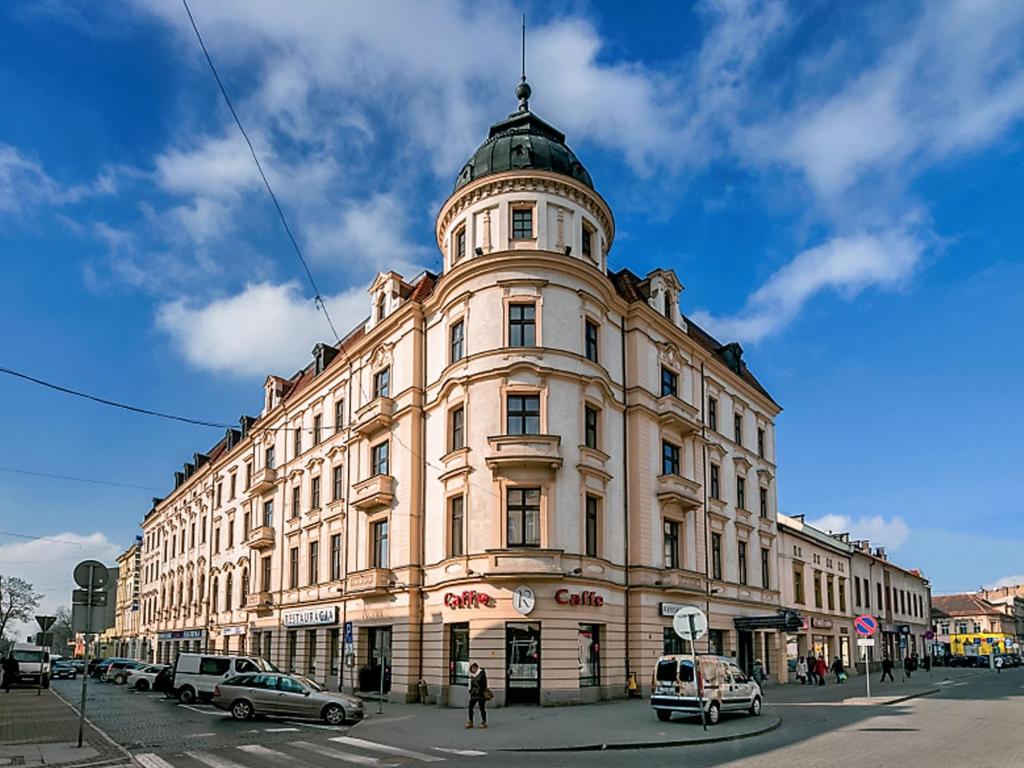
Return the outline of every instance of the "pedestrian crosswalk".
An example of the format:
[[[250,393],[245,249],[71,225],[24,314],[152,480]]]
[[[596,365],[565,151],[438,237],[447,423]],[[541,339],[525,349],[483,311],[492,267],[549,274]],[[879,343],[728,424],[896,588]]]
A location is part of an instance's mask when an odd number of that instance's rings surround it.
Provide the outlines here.
[[[486,755],[486,751],[438,746],[414,750],[385,743],[348,736],[337,736],[324,741],[296,740],[271,747],[256,743],[209,749],[197,749],[175,754],[144,752],[133,755],[135,764],[144,768],[270,768],[274,766],[287,766],[294,768],[325,766],[359,766],[363,768],[400,768],[422,764],[443,763],[452,758],[478,757]]]

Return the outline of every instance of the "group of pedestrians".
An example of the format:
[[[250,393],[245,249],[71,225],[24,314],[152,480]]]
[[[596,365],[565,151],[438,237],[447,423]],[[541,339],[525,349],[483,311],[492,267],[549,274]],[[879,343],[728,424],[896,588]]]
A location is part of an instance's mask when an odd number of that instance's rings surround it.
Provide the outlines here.
[[[916,651],[905,656],[902,663],[903,673],[904,671],[903,681],[905,682],[911,679],[914,672],[918,670],[921,665],[921,661]],[[888,654],[884,654],[881,662],[882,674],[880,682],[885,682],[886,678],[890,681],[894,682],[893,671],[895,667],[895,662]],[[925,656],[923,664],[926,671],[930,670],[930,657]]]
[[[835,675],[836,683],[845,683],[847,675],[843,661],[837,655],[829,666],[822,653],[816,657],[812,654],[805,657],[799,657],[796,666],[796,675],[801,684],[815,685],[822,686],[826,685],[826,678],[829,672]]]

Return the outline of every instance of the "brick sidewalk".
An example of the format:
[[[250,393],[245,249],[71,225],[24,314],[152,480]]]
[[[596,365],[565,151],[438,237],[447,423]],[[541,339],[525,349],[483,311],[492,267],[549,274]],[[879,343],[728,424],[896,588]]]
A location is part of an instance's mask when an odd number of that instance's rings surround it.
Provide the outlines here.
[[[77,747],[78,713],[51,690],[44,690],[38,696],[36,689],[22,688],[6,693],[0,692],[0,764],[32,766],[114,765],[128,762],[128,754],[110,741],[89,723],[85,725],[82,749]]]

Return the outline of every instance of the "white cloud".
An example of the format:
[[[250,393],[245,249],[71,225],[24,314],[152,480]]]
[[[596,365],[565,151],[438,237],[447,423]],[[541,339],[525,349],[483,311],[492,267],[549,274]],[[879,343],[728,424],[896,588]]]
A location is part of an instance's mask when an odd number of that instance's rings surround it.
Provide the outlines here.
[[[3,570],[1,575],[18,577],[30,582],[38,593],[43,595],[39,608],[39,614],[52,614],[57,607],[70,605],[71,592],[75,587],[72,576],[74,566],[84,559],[95,559],[109,566],[117,566],[116,558],[129,544],[120,547],[101,533],[81,534],[70,532],[60,532],[44,539],[18,541],[0,545],[0,566]],[[16,630],[18,636],[38,630],[33,622],[10,630],[8,634],[12,636]]]
[[[333,342],[326,321],[311,299],[303,295],[296,281],[283,284],[261,283],[247,285],[241,293],[198,305],[179,300],[161,305],[157,315],[157,326],[169,335],[181,354],[191,365],[204,370],[234,376],[290,375],[309,361],[311,348],[318,342]],[[369,312],[369,298],[364,289],[353,289],[337,295],[324,298],[336,328],[343,334]]]
[[[90,197],[113,194],[118,189],[113,169],[105,169],[93,180],[85,184],[62,185],[51,177],[39,162],[30,158],[14,146],[0,143],[0,213],[23,213],[41,205],[58,206],[75,203]]]
[[[1003,587],[1011,587],[1024,584],[1024,574],[1016,575],[1006,576],[995,580],[985,585],[985,589],[997,589]]]
[[[778,331],[792,321],[808,301],[822,292],[832,291],[850,299],[869,287],[897,288],[912,275],[926,249],[924,239],[905,230],[891,230],[878,234],[863,234],[836,237],[823,244],[804,251],[768,278],[762,286],[749,297],[743,309],[735,316],[717,317],[705,311],[693,312],[693,320],[721,338],[755,342]]]
[[[815,520],[809,520],[808,523],[814,527],[824,531],[837,533],[846,532],[850,533],[852,539],[866,539],[874,545],[881,546],[894,550],[899,548],[909,537],[910,529],[905,520],[899,515],[887,520],[881,515],[867,516],[855,519],[844,515],[829,514]]]

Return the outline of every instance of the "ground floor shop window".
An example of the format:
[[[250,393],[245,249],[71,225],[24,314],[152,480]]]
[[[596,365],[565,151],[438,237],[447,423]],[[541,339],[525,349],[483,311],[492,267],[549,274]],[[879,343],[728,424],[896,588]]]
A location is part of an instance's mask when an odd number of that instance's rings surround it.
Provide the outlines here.
[[[307,650],[307,662],[306,667],[308,676],[315,678],[317,673],[316,665],[317,651],[317,630],[307,630],[306,636]]]
[[[709,652],[713,654],[724,655],[725,644],[724,639],[725,631],[718,629],[710,629],[708,632]]]
[[[665,655],[676,654],[687,654],[692,653],[689,642],[680,637],[675,631],[673,627],[665,627],[663,630],[663,652]]]
[[[261,636],[262,644],[262,658],[268,662],[271,660],[272,634],[271,632],[263,632]]]
[[[470,658],[469,653],[469,623],[449,625],[449,681],[451,685],[468,685],[469,671]]]
[[[297,644],[297,631],[288,631],[286,638],[286,669],[293,674],[297,671],[296,666]]]
[[[592,624],[581,624],[578,631],[579,645],[579,683],[581,687],[600,685],[600,625]]]
[[[840,656],[845,668],[849,668],[851,664],[850,641],[850,637],[840,637]]]
[[[328,646],[328,665],[329,673],[332,678],[337,677],[339,673],[339,629],[329,629]]]
[[[367,650],[368,654],[366,665],[360,671],[359,677],[360,689],[364,691],[379,691],[383,676],[383,689],[385,693],[390,691],[392,634],[392,628],[388,627],[370,627],[367,631]]]

